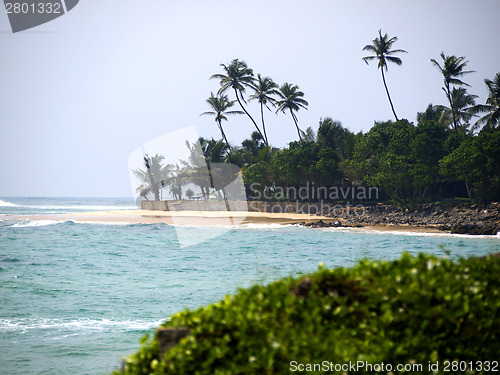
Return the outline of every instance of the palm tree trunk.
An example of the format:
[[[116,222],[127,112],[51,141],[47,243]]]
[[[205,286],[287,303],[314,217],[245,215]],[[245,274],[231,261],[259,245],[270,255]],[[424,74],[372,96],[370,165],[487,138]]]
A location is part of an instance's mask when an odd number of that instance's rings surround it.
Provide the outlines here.
[[[465,182],[466,189],[468,194],[468,198],[471,199],[471,190],[469,185],[467,181],[463,181]]]
[[[292,118],[293,119],[298,132],[300,142],[301,141],[303,140],[302,137],[300,128],[298,126],[298,122],[295,115],[294,114],[291,108],[290,107],[290,111]]]
[[[159,193],[159,189],[157,185],[154,180],[153,174],[148,166],[148,173],[150,178],[151,186],[152,191],[154,195],[154,199],[155,201],[159,201],[160,200]]]
[[[253,118],[248,112],[242,104],[239,97],[238,92],[239,91],[235,88],[234,90],[236,95],[237,100],[240,106],[248,117],[249,117],[257,130],[262,137],[264,139],[265,139],[264,136]]]
[[[267,146],[269,146],[267,135],[265,127],[264,116],[263,104],[262,102],[260,103],[261,109],[261,115],[263,130],[265,139],[264,139]]]
[[[229,146],[229,143],[223,130],[222,126],[221,121],[218,121],[218,125],[222,136],[227,145]]]
[[[453,100],[452,101],[451,94],[449,84],[449,82],[445,81],[446,90],[445,91],[450,104],[450,107],[452,111],[453,122],[455,133],[459,132],[458,131],[458,126],[455,111]]]
[[[390,104],[392,111],[395,117],[396,121],[398,121],[398,118],[395,111],[392,101],[390,97],[389,91],[387,86],[386,83],[384,72],[384,68],[382,67],[381,66],[381,70],[384,86],[386,91]]]
[[[231,209],[228,201],[228,197],[224,189],[225,188],[222,188],[224,203],[225,201],[226,210],[226,214],[230,215],[229,216],[230,222],[231,225],[235,225],[234,219],[232,215],[231,214]]]

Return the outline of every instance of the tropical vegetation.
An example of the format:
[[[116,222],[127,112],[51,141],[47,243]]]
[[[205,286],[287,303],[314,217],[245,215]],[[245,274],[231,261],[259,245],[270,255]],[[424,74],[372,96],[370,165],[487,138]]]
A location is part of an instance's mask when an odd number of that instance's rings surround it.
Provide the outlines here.
[[[381,190],[378,199],[394,202],[403,209],[413,209],[416,204],[450,198],[472,199],[481,204],[500,199],[500,73],[485,81],[488,96],[484,104],[477,103],[478,97],[468,91],[471,87],[462,78],[474,72],[467,69],[468,62],[464,56],[440,54],[441,61],[430,59],[441,74],[447,104],[430,104],[421,112],[416,113],[416,122],[397,117],[387,85],[385,75],[389,62],[400,66],[403,62],[397,55],[407,51],[393,48],[398,39],[378,31],[380,35],[362,49],[374,53],[361,59],[366,62],[377,61],[395,121],[375,122],[368,132],[355,134],[332,116],[321,117],[316,128],[308,127],[304,132],[299,125],[299,109],[307,109],[309,103],[297,85],[286,82],[280,85],[268,76],[257,74],[243,60],[233,59],[229,64],[221,64],[223,72],[214,74],[209,78],[218,80],[220,88],[207,99],[209,110],[201,114],[213,116],[222,140],[201,138],[197,144],[187,144],[192,156],[179,167],[163,165],[160,154],[147,162],[159,171],[153,173],[147,168],[133,171],[143,181],[137,192],[149,199],[158,199],[161,182],[171,187],[170,192],[177,199],[183,198],[182,189],[197,190],[190,198],[220,199],[226,195],[214,181],[220,171],[219,163],[238,167],[233,175],[225,176],[223,180],[230,180],[241,172],[246,189],[247,199],[289,200],[294,198],[282,193],[288,188],[329,186],[362,187],[376,186]],[[272,119],[265,119],[265,111],[288,114],[291,118],[299,139],[282,148],[273,147],[268,137],[268,128],[273,126]],[[223,127],[229,116],[245,114],[254,128],[253,133],[239,145],[232,144]],[[252,106],[253,101],[258,104],[260,124],[254,119]],[[233,109],[237,102],[240,109]]]
[[[321,367],[308,371],[303,367],[299,373],[404,373],[394,367],[388,371],[371,370],[366,364],[406,364],[420,366],[407,368],[405,373],[444,373],[447,365],[450,373],[489,373],[493,368],[498,369],[498,354],[500,350],[500,280],[497,276],[500,271],[500,257],[470,258],[456,261],[423,254],[414,257],[405,252],[401,258],[393,261],[360,260],[354,268],[325,269],[322,265],[316,273],[296,278],[288,277],[265,286],[259,285],[239,290],[235,295],[197,310],[185,310],[172,316],[162,327],[188,329],[189,334],[165,353],[160,353],[158,333],[150,340],[146,335],[141,342],[142,346],[136,353],[125,359],[122,369],[115,371],[114,375],[167,374],[289,374],[300,369],[297,364],[327,364],[363,363],[365,367],[350,370]]]

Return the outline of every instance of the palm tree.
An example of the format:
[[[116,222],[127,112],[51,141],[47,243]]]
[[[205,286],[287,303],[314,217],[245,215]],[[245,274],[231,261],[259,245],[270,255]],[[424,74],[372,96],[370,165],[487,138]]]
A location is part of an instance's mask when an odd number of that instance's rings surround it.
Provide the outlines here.
[[[182,174],[184,177],[186,184],[193,184],[199,187],[204,200],[207,201],[210,194],[211,180],[210,178],[207,160],[205,153],[204,146],[207,141],[204,138],[200,137],[197,141],[191,144],[189,141],[186,141],[186,146],[190,152],[188,160],[180,160],[183,165]]]
[[[251,137],[242,141],[240,150],[249,154],[254,158],[256,158],[258,154],[266,145],[264,140],[261,135],[257,132],[253,131],[255,132],[252,132]]]
[[[279,95],[278,86],[270,77],[263,77],[258,73],[257,79],[254,83],[249,86],[256,92],[248,98],[251,100],[257,99],[260,104],[262,126],[264,134],[264,140],[267,146],[269,145],[265,126],[264,117],[264,106],[269,110],[271,110],[268,105],[269,102],[272,106],[276,106],[276,99],[274,99],[272,95]]]
[[[347,129],[343,127],[341,121],[333,120],[330,116],[320,120],[317,135],[317,143],[322,147],[328,147],[335,151],[339,158],[339,159],[343,159],[345,155],[345,148],[347,141]]]
[[[226,162],[227,157],[230,151],[230,147],[226,144],[222,143],[221,141],[217,141],[213,139],[209,140],[205,140],[202,144],[202,148],[203,154],[206,159],[210,170],[210,163],[222,163]]]
[[[188,161],[181,161],[184,166],[183,170],[184,184],[190,183],[199,186],[205,201],[210,197],[210,189],[222,190],[225,186],[233,180],[228,182],[228,168],[222,168],[220,164],[225,163],[227,159],[230,150],[230,146],[221,140],[217,141],[213,139],[209,140],[200,137],[197,142],[191,144],[186,140],[186,145],[190,151],[190,155]]]
[[[229,65],[221,64],[226,74],[215,74],[210,77],[210,79],[220,79],[221,88],[220,88],[218,93],[221,94],[225,92],[229,89],[233,89],[237,100],[240,106],[245,113],[251,120],[258,132],[262,134],[262,133],[256,122],[243,105],[241,101],[245,102],[243,95],[245,88],[251,85],[254,81],[253,70],[249,68],[245,62],[234,59]]]
[[[487,87],[489,92],[488,97],[486,101],[486,105],[482,105],[478,106],[478,113],[488,113],[478,120],[474,126],[476,128],[484,123],[484,127],[488,129],[493,129],[497,128],[500,124],[500,73],[497,73],[493,80],[485,79],[484,81]]]
[[[206,101],[209,105],[211,107],[212,111],[205,112],[200,115],[215,115],[215,121],[218,126],[222,136],[227,145],[229,145],[227,138],[223,130],[222,124],[222,120],[228,121],[226,115],[235,114],[242,114],[245,112],[239,111],[227,111],[234,105],[234,101],[229,101],[227,96],[219,94],[220,95],[215,96],[212,92],[211,95]]]
[[[441,66],[435,59],[431,59],[432,64],[437,67],[443,76],[444,85],[443,89],[448,99],[452,113],[453,124],[456,132],[458,131],[458,125],[455,106],[453,102],[451,85],[462,86],[471,86],[459,79],[459,78],[466,74],[472,73],[474,71],[468,71],[464,70],[468,62],[469,61],[465,61],[465,57],[447,56],[445,56],[443,51],[440,55],[443,60],[443,65]]]
[[[178,200],[182,200],[182,188],[185,183],[185,178],[183,174],[183,171],[180,169],[178,164],[176,164],[174,169],[173,167],[171,172],[170,187],[170,192],[174,197],[174,199]]]
[[[304,133],[304,140],[305,142],[314,143],[316,139],[316,134],[312,128],[311,126],[307,127]]]
[[[207,163],[210,179],[211,187],[217,191],[218,200],[222,202],[222,199],[226,200],[226,209],[230,212],[230,208],[227,202],[227,196],[225,188],[228,185],[234,180],[239,172],[239,168],[232,168],[231,164],[226,164],[230,150],[230,146],[221,141],[212,140],[206,140],[201,144],[204,157]]]
[[[134,175],[140,179],[143,183],[135,190],[140,193],[140,195],[146,199],[149,194],[152,193],[155,200],[160,200],[160,189],[164,187],[171,174],[173,166],[169,164],[163,164],[164,156],[156,154],[155,156],[151,157],[146,154],[144,157],[145,169],[141,169],[141,168],[133,170]]]
[[[424,112],[417,112],[417,123],[420,124],[427,121],[434,121],[437,123],[445,125],[444,122],[444,111],[443,107],[438,105],[434,105],[430,103]]]
[[[391,62],[401,66],[402,60],[399,58],[391,55],[398,53],[408,53],[404,50],[400,49],[391,50],[392,45],[399,39],[396,37],[389,38],[388,34],[382,35],[379,29],[379,37],[374,39],[370,45],[366,45],[363,49],[363,51],[369,51],[375,53],[375,55],[363,57],[363,59],[367,64],[371,60],[378,60],[378,68],[380,68],[384,85],[389,101],[391,108],[396,120],[398,120],[387,86],[383,69],[388,70],[387,62]]]
[[[442,119],[449,125],[453,124],[455,129],[467,131],[470,124],[469,122],[477,111],[475,101],[479,96],[468,94],[466,88],[457,88],[453,87],[451,94],[451,98],[454,109],[444,106],[435,106],[442,111]]]
[[[304,93],[300,91],[298,85],[292,85],[288,83],[284,83],[280,88],[278,93],[281,98],[277,103],[277,108],[276,112],[281,111],[284,113],[288,109],[294,121],[300,140],[302,141],[302,135],[303,131],[299,128],[298,124],[298,120],[294,111],[297,112],[301,108],[307,109],[308,102],[303,99]]]

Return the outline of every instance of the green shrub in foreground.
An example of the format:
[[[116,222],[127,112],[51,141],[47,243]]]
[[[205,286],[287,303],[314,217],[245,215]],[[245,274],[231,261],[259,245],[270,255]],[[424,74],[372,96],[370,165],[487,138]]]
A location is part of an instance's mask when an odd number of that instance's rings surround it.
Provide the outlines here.
[[[173,316],[164,326],[188,327],[192,333],[183,339],[160,360],[157,339],[143,339],[141,349],[127,359],[123,370],[113,374],[292,374],[289,362],[306,363],[365,361],[372,363],[423,363],[449,360],[470,361],[494,361],[500,358],[500,258],[471,258],[454,261],[421,254],[415,258],[406,253],[397,261],[360,261],[354,268],[320,269],[315,273],[298,279],[286,278],[265,286],[256,286],[239,291],[233,296],[228,296],[222,301],[194,311],[184,311]]]

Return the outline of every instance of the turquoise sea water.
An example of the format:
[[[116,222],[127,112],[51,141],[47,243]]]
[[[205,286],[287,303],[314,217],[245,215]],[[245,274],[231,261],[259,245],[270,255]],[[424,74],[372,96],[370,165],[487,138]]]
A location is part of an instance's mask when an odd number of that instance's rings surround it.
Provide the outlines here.
[[[119,366],[121,357],[137,350],[139,338],[174,313],[185,308],[195,308],[222,299],[224,295],[256,283],[266,283],[281,277],[315,271],[321,261],[328,267],[351,266],[360,258],[395,259],[404,251],[412,253],[426,252],[445,257],[445,249],[451,251],[451,257],[479,255],[500,251],[500,236],[484,237],[367,232],[362,230],[316,229],[295,226],[253,225],[231,228],[220,236],[190,247],[179,247],[174,227],[163,224],[109,224],[39,221],[7,221],[3,215],[59,213],[133,208],[133,201],[125,199],[0,198],[0,373],[5,374],[104,374]],[[193,226],[186,229],[195,237],[212,228]]]

